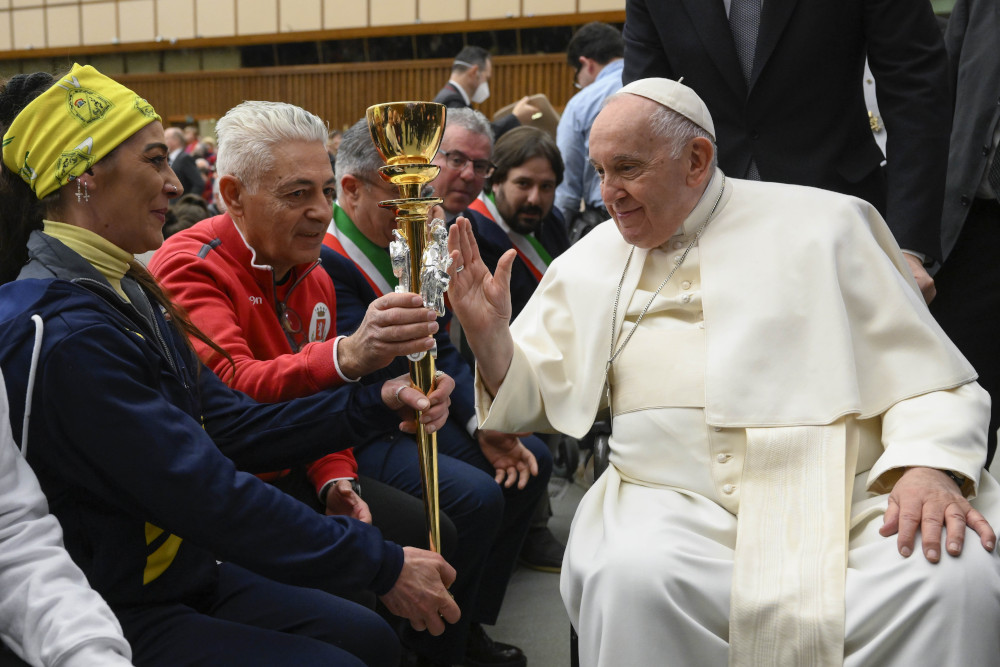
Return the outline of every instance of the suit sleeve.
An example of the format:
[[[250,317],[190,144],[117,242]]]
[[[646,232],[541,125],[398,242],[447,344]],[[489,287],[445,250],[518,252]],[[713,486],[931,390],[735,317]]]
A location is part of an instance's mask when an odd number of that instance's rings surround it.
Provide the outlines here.
[[[626,21],[623,28],[624,50],[624,68],[622,76],[623,86],[639,79],[651,77],[676,78],[671,68],[657,30],[649,14],[647,7],[647,0],[628,0],[626,4]]]
[[[941,260],[940,224],[947,167],[952,113],[947,56],[940,29],[930,6],[920,0],[866,0],[865,5],[865,24],[869,63],[875,79],[878,105],[884,118],[887,135],[887,194],[886,219],[900,247],[920,252],[933,259]]]

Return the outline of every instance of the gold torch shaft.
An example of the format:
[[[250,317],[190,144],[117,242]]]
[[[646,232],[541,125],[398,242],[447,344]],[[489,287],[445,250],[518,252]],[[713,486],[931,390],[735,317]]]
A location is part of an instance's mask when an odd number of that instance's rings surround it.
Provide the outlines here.
[[[437,433],[428,433],[425,426],[418,421],[422,413],[418,412],[416,436],[426,522],[430,551],[441,553],[440,534],[440,506],[438,488]],[[410,246],[410,268],[412,279],[411,287],[415,293],[420,293],[421,260],[426,243],[426,215],[404,215],[397,216],[397,227]],[[409,362],[411,379],[414,386],[427,396],[433,390],[436,370],[434,356],[428,352],[418,360]],[[407,192],[412,186],[400,184],[401,198],[419,197],[419,186],[415,186],[416,191],[413,195]]]
[[[405,248],[397,248],[399,255],[390,247],[394,261],[408,252],[409,290],[435,301],[434,309],[443,314],[443,292],[448,283],[438,275],[446,268],[433,261],[432,268],[438,272],[424,288],[434,291],[435,297],[426,296],[422,290],[425,249],[428,245],[427,219],[430,208],[442,200],[432,197],[421,197],[422,187],[437,175],[439,168],[430,163],[438,151],[445,122],[445,107],[439,104],[424,102],[393,102],[369,107],[366,112],[370,132],[376,148],[387,165],[379,169],[381,177],[397,186],[401,196],[398,200],[379,202],[380,206],[396,208],[397,233],[405,239]],[[421,414],[417,414],[417,445],[430,550],[441,553],[438,487],[437,444],[436,433],[429,433],[419,421]],[[434,389],[435,367],[434,354],[429,352],[409,360],[412,385],[427,395]],[[442,252],[437,242],[429,256],[440,257]]]

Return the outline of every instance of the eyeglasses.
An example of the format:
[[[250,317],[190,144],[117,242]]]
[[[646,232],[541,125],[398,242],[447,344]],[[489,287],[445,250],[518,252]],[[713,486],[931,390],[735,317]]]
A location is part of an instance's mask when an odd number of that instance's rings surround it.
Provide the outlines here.
[[[495,166],[488,160],[483,159],[473,160],[460,151],[455,150],[453,151],[439,151],[440,154],[445,156],[447,166],[452,169],[459,171],[463,169],[467,163],[472,163],[473,170],[476,175],[484,178],[488,177],[493,173]]]
[[[574,70],[573,85],[575,89],[579,90],[583,88],[583,85],[579,83],[579,76],[582,69],[582,65],[581,67],[576,67]]]

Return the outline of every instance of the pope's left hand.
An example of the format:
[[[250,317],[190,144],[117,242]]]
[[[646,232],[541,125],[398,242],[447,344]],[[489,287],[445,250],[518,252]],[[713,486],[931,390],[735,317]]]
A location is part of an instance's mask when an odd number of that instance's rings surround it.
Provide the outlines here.
[[[538,475],[538,466],[537,461],[531,451],[522,444],[519,437],[530,435],[530,433],[509,434],[486,430],[479,430],[476,435],[482,452],[496,471],[495,480],[498,484],[502,484],[505,488],[509,488],[516,483],[518,489],[524,489],[530,477]]]
[[[916,531],[920,530],[923,553],[929,562],[940,561],[942,526],[944,526],[948,553],[953,556],[960,556],[964,543],[966,525],[980,536],[982,546],[988,551],[992,551],[996,542],[996,535],[984,516],[972,507],[953,480],[940,470],[923,467],[908,468],[896,483],[888,498],[888,506],[880,534],[887,537],[898,532],[897,545],[902,557],[908,557],[913,553]]]

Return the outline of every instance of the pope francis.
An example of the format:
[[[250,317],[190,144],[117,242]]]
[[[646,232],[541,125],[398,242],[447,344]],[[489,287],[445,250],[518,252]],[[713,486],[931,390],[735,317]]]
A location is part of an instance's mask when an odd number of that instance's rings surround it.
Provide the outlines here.
[[[482,427],[510,432],[551,430],[582,436],[600,414],[612,417],[610,466],[583,498],[574,519],[562,573],[561,593],[580,638],[581,661],[588,666],[709,665],[995,665],[1000,651],[1000,562],[994,550],[996,537],[986,518],[1000,519],[1000,485],[984,470],[989,398],[975,382],[976,373],[934,322],[885,223],[871,206],[860,200],[816,189],[727,178],[716,166],[713,121],[701,99],[685,85],[661,78],[635,81],[611,98],[593,125],[589,148],[611,219],[555,261],[513,327],[508,328],[510,252],[491,275],[481,261],[467,220],[451,229],[452,275],[449,297],[477,359],[478,405]]]

